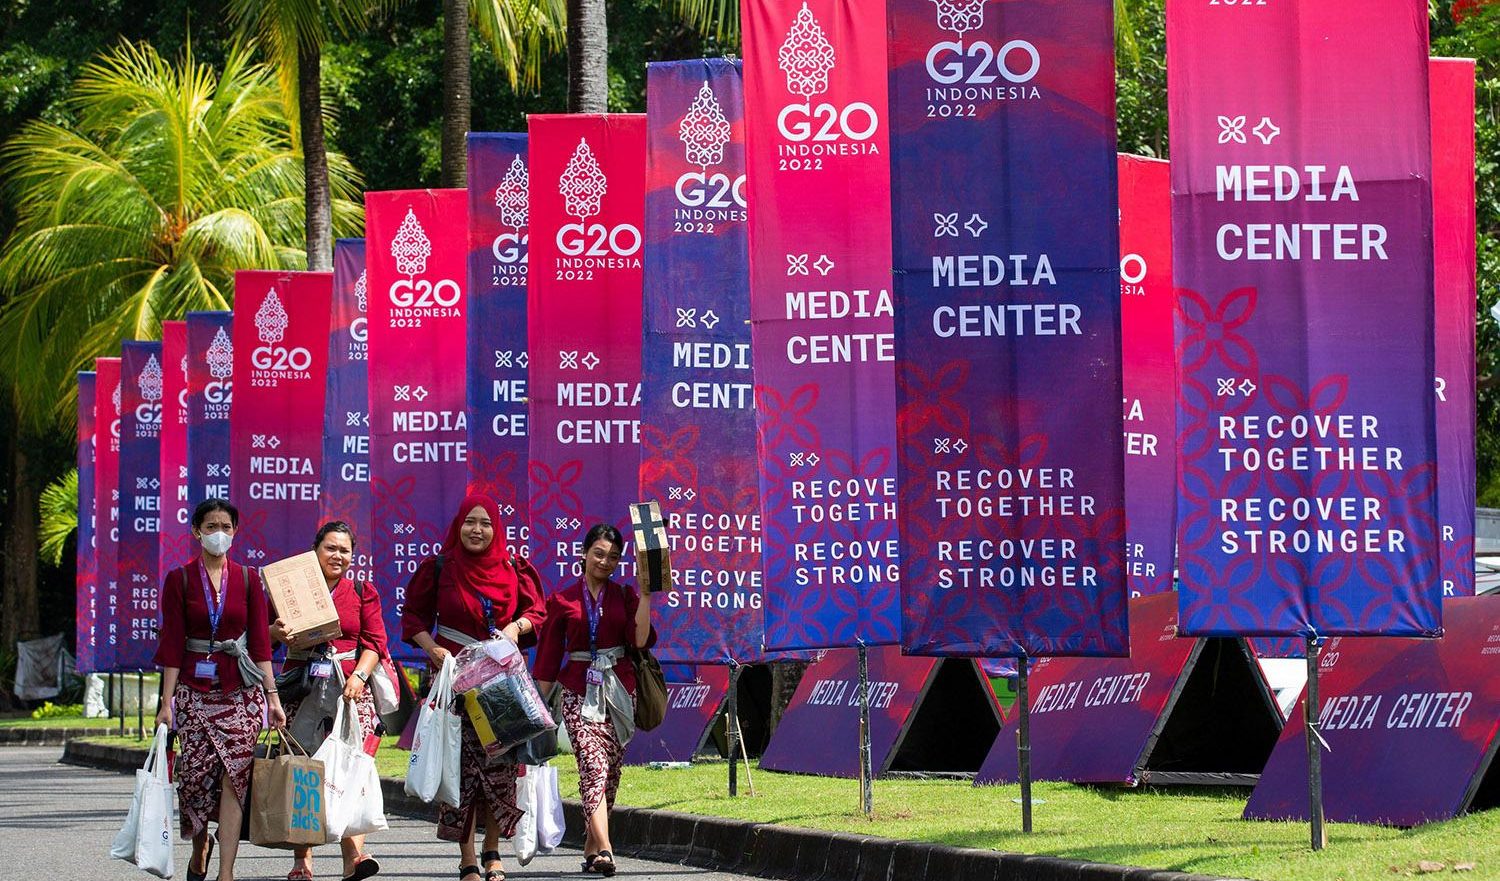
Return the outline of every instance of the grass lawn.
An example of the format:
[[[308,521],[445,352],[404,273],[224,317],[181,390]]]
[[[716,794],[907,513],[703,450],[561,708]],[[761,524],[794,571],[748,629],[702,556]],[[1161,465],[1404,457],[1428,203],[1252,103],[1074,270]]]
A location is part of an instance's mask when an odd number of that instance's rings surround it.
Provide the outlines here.
[[[1270,881],[1350,881],[1416,874],[1419,861],[1443,863],[1447,875],[1455,864],[1473,864],[1474,869],[1458,876],[1476,879],[1500,877],[1500,809],[1407,831],[1349,824],[1330,824],[1328,849],[1316,855],[1309,850],[1306,824],[1253,822],[1239,819],[1249,790],[1159,789],[1126,790],[1043,783],[1035,785],[1034,835],[1019,834],[1018,787],[974,787],[959,781],[880,780],[874,787],[875,818],[867,820],[858,813],[858,787],[854,781],[755,771],[756,797],[749,797],[742,768],[739,799],[726,795],[727,766],[720,761],[677,770],[626,769],[618,799],[620,804],[814,828]],[[407,754],[394,748],[394,738],[386,738],[377,760],[384,777],[404,774]],[[576,797],[576,772],[570,756],[557,759],[562,795]],[[113,743],[138,744],[134,739],[107,738]]]
[[[0,719],[0,728],[119,728],[119,718],[56,717],[37,720],[24,715],[24,717]],[[136,723],[133,715],[127,722],[127,727],[133,729]]]

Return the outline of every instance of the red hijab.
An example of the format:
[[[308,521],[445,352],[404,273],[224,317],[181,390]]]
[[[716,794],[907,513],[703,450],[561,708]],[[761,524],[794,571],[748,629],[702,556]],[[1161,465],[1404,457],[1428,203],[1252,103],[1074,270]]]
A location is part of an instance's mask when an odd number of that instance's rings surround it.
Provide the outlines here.
[[[447,532],[441,551],[444,558],[445,570],[452,572],[456,583],[470,596],[487,598],[498,604],[505,604],[513,601],[518,592],[518,577],[501,537],[502,529],[497,505],[491,498],[481,494],[471,494],[464,499]],[[475,507],[482,507],[490,518],[495,530],[495,537],[484,551],[476,553],[468,550],[461,541],[460,534],[465,519]]]

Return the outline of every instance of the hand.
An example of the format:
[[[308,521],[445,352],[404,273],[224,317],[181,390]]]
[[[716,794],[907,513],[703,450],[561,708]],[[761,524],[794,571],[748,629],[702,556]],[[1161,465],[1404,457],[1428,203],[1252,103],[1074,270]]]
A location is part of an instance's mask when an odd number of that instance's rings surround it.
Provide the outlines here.
[[[287,718],[279,699],[279,695],[273,694],[269,696],[270,702],[268,713],[269,728],[274,729],[284,729],[287,723]]]
[[[158,727],[164,725],[171,729],[173,728],[173,714],[170,701],[164,700],[156,715],[155,722]]]
[[[501,630],[501,635],[518,645],[521,634],[519,624],[514,621]]]
[[[439,645],[434,645],[428,652],[428,659],[433,668],[437,669],[441,669],[445,660],[451,656],[451,653],[445,648]]]
[[[282,643],[286,643],[286,632],[284,620],[278,617],[269,627],[269,634],[272,641]]]
[[[357,676],[352,675],[347,678],[343,691],[343,696],[346,700],[353,701],[363,694],[366,688],[366,684],[364,680]]]

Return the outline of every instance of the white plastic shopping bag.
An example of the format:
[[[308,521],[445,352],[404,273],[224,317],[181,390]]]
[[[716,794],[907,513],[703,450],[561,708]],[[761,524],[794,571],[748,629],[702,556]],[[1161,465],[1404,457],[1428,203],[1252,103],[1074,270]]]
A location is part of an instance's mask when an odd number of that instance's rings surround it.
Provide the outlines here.
[[[528,865],[535,856],[538,848],[538,826],[534,783],[535,779],[534,774],[539,767],[527,765],[524,774],[517,779],[516,798],[516,807],[523,812],[511,840],[512,846],[520,864],[524,866]]]
[[[112,844],[110,855],[133,863],[143,870],[162,878],[170,878],[174,872],[172,835],[176,811],[175,791],[168,777],[166,750],[168,731],[166,725],[159,725],[143,768],[137,770],[133,799],[125,822]]]
[[[333,730],[312,758],[324,762],[328,842],[389,828],[383,810],[383,795],[373,757],[364,752],[356,711],[346,700],[339,699],[336,711]]]
[[[550,854],[561,844],[565,830],[565,821],[560,793],[556,766],[549,764],[527,768],[527,776],[536,775],[533,790],[536,803],[537,823],[537,851],[542,854]]]
[[[453,658],[449,656],[436,676],[426,699],[422,704],[414,734],[405,788],[405,792],[427,802],[436,801],[456,807],[459,801],[459,789],[461,737],[460,718],[453,711],[453,695],[452,686],[456,665]]]

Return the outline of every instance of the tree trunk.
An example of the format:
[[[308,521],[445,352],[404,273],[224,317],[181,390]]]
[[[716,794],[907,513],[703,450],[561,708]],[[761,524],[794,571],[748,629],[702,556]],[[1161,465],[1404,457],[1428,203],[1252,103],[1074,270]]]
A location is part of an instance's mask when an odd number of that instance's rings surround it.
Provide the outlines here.
[[[441,159],[441,186],[448,188],[466,187],[466,137],[471,121],[470,49],[469,32],[469,0],[443,0],[443,44],[442,83],[443,87]]]
[[[32,482],[25,444],[14,438],[10,445],[9,467],[8,518],[5,524],[4,596],[0,608],[0,645],[7,651],[13,651],[16,640],[39,636],[38,569],[37,553],[38,507],[38,493]]]
[[[332,236],[330,186],[322,115],[321,90],[321,49],[315,44],[299,46],[298,58],[299,117],[304,159],[307,269],[311,271],[332,271]]]
[[[607,113],[608,85],[607,73],[608,59],[606,11],[606,0],[567,0],[568,110],[574,113]]]

